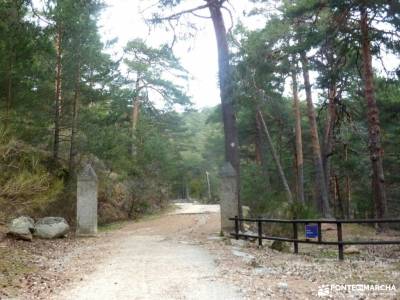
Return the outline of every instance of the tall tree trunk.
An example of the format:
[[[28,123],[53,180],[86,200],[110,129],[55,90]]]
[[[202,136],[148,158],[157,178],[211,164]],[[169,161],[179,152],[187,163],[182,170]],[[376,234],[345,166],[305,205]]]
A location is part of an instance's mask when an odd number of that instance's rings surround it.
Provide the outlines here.
[[[328,95],[328,108],[326,116],[325,129],[324,135],[323,160],[324,173],[326,184],[328,191],[330,190],[330,180],[329,180],[331,172],[331,157],[333,153],[334,148],[333,135],[334,124],[336,121],[336,110],[335,105],[336,91],[336,87],[334,84],[329,88]]]
[[[281,166],[279,157],[274,148],[270,134],[261,112],[262,111],[258,110],[258,115],[259,113],[261,123],[264,129],[270,151],[275,162],[276,166],[287,196],[287,199],[289,203],[293,203],[293,199],[292,194],[290,189],[285,175],[282,166]]]
[[[13,101],[13,88],[14,70],[14,66],[16,62],[16,41],[12,38],[8,38],[4,45],[6,50],[5,61],[7,62],[5,83],[6,101],[6,113],[4,121],[4,125],[6,129],[7,129],[11,120],[11,108]],[[13,28],[13,30],[19,30],[17,29],[20,25],[20,6],[17,1],[9,1],[9,16],[8,15],[9,26]]]
[[[58,25],[56,35],[56,65],[55,88],[55,97],[54,120],[54,131],[53,152],[53,156],[54,160],[57,160],[59,156],[60,134],[60,120],[61,116],[62,94],[62,29],[61,25]]]
[[[136,155],[136,144],[135,146],[136,138],[136,132],[140,109],[140,95],[139,97],[140,89],[140,75],[138,75],[135,86],[135,94],[132,100],[132,104],[131,123],[131,136],[132,140],[131,149],[131,154],[132,156]]]
[[[69,158],[69,173],[74,175],[75,168],[77,151],[76,140],[78,129],[79,105],[80,107],[80,79],[81,73],[80,68],[81,66],[79,49],[78,51],[77,58],[78,62],[77,63],[77,67],[75,77],[75,86],[73,106],[72,124],[71,133],[70,149]]]
[[[136,133],[137,125],[139,117],[140,109],[140,95],[139,97],[140,89],[139,84],[140,80],[138,79],[137,78],[136,85],[136,90],[135,95],[132,101],[132,108],[131,123],[131,127],[132,147],[132,155],[134,155],[136,151],[135,150],[135,145]]]
[[[240,168],[239,151],[238,132],[236,122],[236,118],[233,105],[233,87],[232,72],[229,60],[229,51],[227,39],[227,34],[221,10],[222,3],[218,0],[206,0],[211,16],[216,36],[218,51],[219,77],[222,112],[225,140],[225,157],[226,161],[230,162],[236,172],[237,178],[236,176],[238,191],[237,189],[238,216],[242,218],[242,208],[240,198]]]
[[[132,118],[132,131],[133,137],[134,137],[136,130],[139,117],[140,105],[140,98],[138,97],[136,97],[133,105]]]
[[[378,218],[384,218],[386,214],[387,208],[385,189],[384,183],[385,183],[383,168],[383,149],[381,145],[381,135],[379,115],[379,111],[376,102],[374,89],[372,63],[372,57],[370,51],[370,47],[368,17],[368,13],[365,7],[362,7],[360,11],[361,15],[361,20],[360,22],[362,38],[363,77],[365,86],[365,99],[367,103],[368,117],[369,147],[373,173],[372,180],[373,197],[375,206],[375,216]]]
[[[255,122],[256,128],[256,159],[259,164],[260,164],[262,172],[263,177],[265,180],[265,187],[267,192],[271,191],[270,177],[268,169],[268,165],[267,161],[266,152],[267,151],[264,138],[261,127],[261,123],[260,118],[258,112],[256,112],[255,120],[257,121]]]
[[[335,174],[333,174],[334,180],[335,192],[336,190],[337,203],[340,214],[340,218],[344,218],[345,213],[344,211],[343,200],[341,195],[339,179],[337,175]]]
[[[211,191],[211,186],[209,178],[209,172],[207,171],[204,173],[206,174],[207,188],[208,199],[211,203],[212,196]]]
[[[295,70],[293,70],[291,76],[292,74],[292,86],[293,100],[293,104],[295,119],[295,137],[296,159],[296,167],[297,199],[300,203],[305,204],[304,193],[304,182],[303,161],[302,138],[301,120],[300,103],[298,93],[297,75]]]
[[[13,79],[12,81],[13,75],[13,65],[11,57],[10,60],[8,64],[7,76],[6,85],[6,110],[5,123],[4,121],[5,128],[8,128],[10,121],[10,114],[12,99],[12,93]]]
[[[326,183],[321,155],[321,151],[320,147],[318,131],[316,119],[314,106],[312,100],[311,84],[310,83],[308,65],[308,59],[305,52],[301,52],[301,58],[305,88],[309,122],[310,124],[310,129],[312,144],[315,168],[316,178],[316,186],[319,193],[319,201],[321,204],[322,213],[323,217],[331,217],[331,212],[329,203],[328,194]]]
[[[351,186],[350,175],[349,177],[346,173],[345,181],[345,185],[346,203],[346,218],[349,219],[350,219],[351,211]],[[348,160],[348,145],[346,144],[344,144],[345,158],[345,162],[349,161]]]
[[[254,121],[255,129],[254,143],[255,147],[255,161],[257,165],[262,166],[262,155],[261,144],[260,137],[261,139],[257,126],[258,128],[258,114],[256,114],[255,123]]]

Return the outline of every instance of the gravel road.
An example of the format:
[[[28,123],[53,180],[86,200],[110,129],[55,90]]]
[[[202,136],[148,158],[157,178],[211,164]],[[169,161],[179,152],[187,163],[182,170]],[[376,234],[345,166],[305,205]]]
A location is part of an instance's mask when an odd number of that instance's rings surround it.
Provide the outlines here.
[[[0,245],[0,249],[11,251],[12,255],[20,257],[8,269],[27,265],[27,273],[14,278],[10,275],[5,287],[0,284],[0,299],[42,300],[87,299],[219,299],[223,300],[240,299],[250,300],[301,299],[321,299],[320,293],[326,286],[363,284],[396,286],[396,291],[354,291],[330,290],[325,299],[400,299],[400,249],[398,245],[358,247],[360,254],[346,255],[344,262],[337,261],[337,249],[327,246],[301,245],[299,255],[271,250],[271,241],[264,241],[264,247],[258,247],[255,241],[235,240],[219,236],[220,224],[218,206],[187,204],[177,204],[175,210],[133,222],[110,226],[95,238],[71,238],[56,240],[35,240],[29,243],[7,239]],[[380,239],[398,238],[398,232],[388,232],[383,236],[377,236],[371,228],[358,226],[345,228],[346,237],[350,239],[365,237]],[[324,238],[328,239],[337,236],[335,231],[324,231]],[[3,271],[0,264],[0,280]]]
[[[116,299],[120,300],[125,299],[243,299],[235,286],[218,280],[214,258],[207,250],[192,243],[187,238],[190,234],[201,235],[215,234],[215,224],[208,224],[210,207],[214,211],[218,210],[209,206],[191,208],[185,204],[181,215],[168,215],[138,223],[129,224],[118,230],[99,238],[98,246],[92,249],[103,253],[93,253],[93,258],[88,255],[81,257],[83,265],[92,265],[93,270],[82,276],[77,276],[73,282],[52,299]]]

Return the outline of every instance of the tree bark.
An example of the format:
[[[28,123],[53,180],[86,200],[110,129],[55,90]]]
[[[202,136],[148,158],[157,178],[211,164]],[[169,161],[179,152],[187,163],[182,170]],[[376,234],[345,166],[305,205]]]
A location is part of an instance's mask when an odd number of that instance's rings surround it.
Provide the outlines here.
[[[336,90],[336,86],[332,85],[329,89],[328,94],[328,108],[326,116],[325,129],[324,137],[323,158],[324,173],[327,189],[329,192],[330,188],[330,180],[329,180],[331,172],[331,157],[333,153],[334,148],[333,137],[333,132],[334,124],[336,121],[336,110],[335,106]]]
[[[12,93],[13,79],[12,81],[13,75],[13,66],[12,59],[11,57],[10,60],[8,64],[7,76],[6,85],[6,115],[4,125],[5,123],[5,128],[8,128],[10,121],[10,114],[12,99]],[[14,55],[11,55],[12,58]]]
[[[296,173],[297,199],[301,204],[305,204],[304,193],[304,182],[303,161],[302,138],[301,120],[300,103],[298,95],[297,75],[294,69],[291,74],[292,78],[292,86],[293,100],[293,104],[295,119],[295,137],[296,159]]]
[[[132,117],[132,135],[134,138],[136,130],[139,117],[140,105],[140,98],[136,96],[133,104]]]
[[[13,37],[8,37],[4,44],[6,53],[5,58],[6,63],[7,61],[5,84],[5,89],[6,113],[4,121],[4,125],[7,130],[11,120],[11,108],[13,101],[13,93],[14,71],[14,67],[16,63],[16,42]],[[7,18],[8,26],[14,30],[18,30],[20,22],[20,14],[19,16],[20,7],[16,1],[10,1],[9,14]]]
[[[209,178],[209,172],[207,171],[205,171],[206,176],[207,186],[208,199],[211,204],[212,197],[211,190],[211,186]]]
[[[218,52],[219,78],[223,122],[224,126],[225,144],[225,157],[226,161],[230,162],[237,174],[236,181],[237,179],[238,216],[242,218],[242,208],[240,198],[240,168],[239,151],[238,132],[236,122],[236,118],[233,105],[233,87],[232,72],[229,60],[229,52],[226,29],[221,10],[222,3],[217,0],[206,0],[211,16],[215,32],[217,42]]]
[[[383,168],[383,149],[381,143],[381,133],[379,115],[379,111],[376,103],[373,79],[372,58],[370,48],[368,17],[368,13],[365,7],[362,7],[360,11],[361,15],[360,25],[361,27],[362,51],[363,69],[365,99],[367,103],[368,124],[369,142],[370,158],[372,165],[373,176],[372,177],[372,188],[375,207],[375,216],[378,218],[384,218],[387,211],[387,206],[385,190],[385,182]]]
[[[59,155],[60,133],[60,120],[61,116],[62,94],[62,35],[62,27],[58,24],[56,35],[56,65],[55,88],[55,97],[54,120],[54,130],[53,153],[53,159],[58,160]]]
[[[346,173],[345,181],[345,185],[346,201],[346,218],[349,219],[350,219],[351,211],[351,186],[350,175],[349,177]],[[344,144],[345,158],[345,162],[349,161],[348,160],[348,145],[346,144]]]
[[[279,157],[274,148],[270,134],[261,112],[259,109],[258,112],[262,126],[263,126],[265,134],[267,139],[268,145],[277,168],[279,176],[280,177],[286,193],[288,202],[293,204],[293,199],[292,194],[290,189],[285,175],[282,166],[281,166]]]
[[[132,104],[131,123],[131,136],[132,140],[131,145],[131,155],[134,156],[136,155],[136,147],[135,143],[136,139],[136,130],[139,116],[140,108],[140,98],[139,94],[141,89],[140,86],[140,74],[138,74],[138,77],[136,81],[135,88],[135,94],[132,100]]]
[[[75,80],[75,86],[73,106],[72,124],[71,133],[70,149],[69,162],[69,174],[73,174],[75,170],[76,158],[77,153],[76,138],[78,130],[78,119],[79,115],[80,97],[80,79],[81,73],[80,68],[81,66],[79,50],[78,49],[77,61],[78,59]]]
[[[270,176],[269,174],[266,153],[267,150],[265,146],[265,141],[262,133],[260,117],[259,116],[257,111],[256,114],[255,118],[256,122],[255,123],[256,127],[256,159],[259,164],[260,164],[262,172],[263,177],[265,180],[265,184],[266,192],[270,192],[271,190]]]
[[[344,209],[343,200],[341,194],[339,180],[338,176],[335,173],[334,176],[334,182],[336,194],[337,199],[337,203],[340,214],[340,218],[343,218],[345,214]]]
[[[323,217],[331,218],[331,211],[329,203],[328,195],[321,154],[317,124],[316,119],[314,106],[312,100],[311,84],[310,83],[308,65],[308,59],[305,52],[301,52],[301,59],[303,72],[304,84],[306,93],[306,97],[308,112],[308,116],[310,125],[310,129],[312,144],[315,168],[316,178],[316,187],[319,192],[319,200]]]

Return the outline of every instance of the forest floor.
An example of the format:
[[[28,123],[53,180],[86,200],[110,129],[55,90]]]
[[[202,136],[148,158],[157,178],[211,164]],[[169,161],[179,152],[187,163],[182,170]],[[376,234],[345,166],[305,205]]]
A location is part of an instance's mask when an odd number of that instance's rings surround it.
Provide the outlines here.
[[[0,238],[0,299],[280,299],[320,299],[317,293],[323,291],[326,299],[397,299],[400,295],[400,246],[359,247],[360,254],[346,256],[343,262],[338,262],[336,248],[311,245],[300,245],[300,255],[275,251],[266,246],[259,248],[254,242],[236,241],[219,235],[219,214],[214,206],[195,206],[182,205],[178,211],[145,218],[139,221],[115,224],[102,229],[97,237],[82,239],[73,237],[54,241],[35,240],[31,243]],[[367,284],[396,285],[397,291],[326,291],[324,286],[337,284]],[[370,228],[351,227],[344,234],[353,237],[366,236],[374,237],[374,233]],[[325,236],[334,235],[328,231]],[[393,238],[392,233],[386,238]]]

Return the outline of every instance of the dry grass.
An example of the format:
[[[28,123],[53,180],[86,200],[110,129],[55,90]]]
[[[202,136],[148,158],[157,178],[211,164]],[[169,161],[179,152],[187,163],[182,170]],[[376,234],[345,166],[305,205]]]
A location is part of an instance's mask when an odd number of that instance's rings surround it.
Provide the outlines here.
[[[30,262],[30,258],[29,254],[21,249],[11,248],[4,245],[0,244],[0,300],[2,296],[7,297],[12,297],[17,295],[20,281],[27,275],[31,273],[36,271],[35,266]]]

